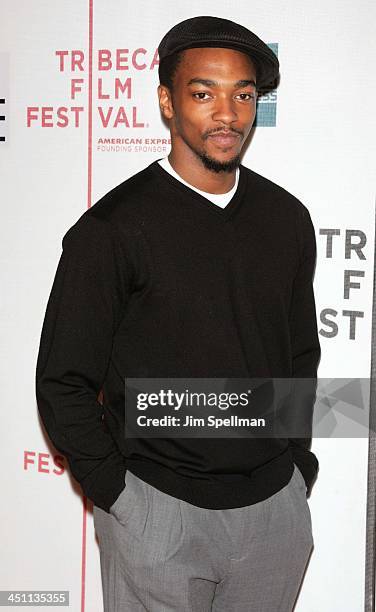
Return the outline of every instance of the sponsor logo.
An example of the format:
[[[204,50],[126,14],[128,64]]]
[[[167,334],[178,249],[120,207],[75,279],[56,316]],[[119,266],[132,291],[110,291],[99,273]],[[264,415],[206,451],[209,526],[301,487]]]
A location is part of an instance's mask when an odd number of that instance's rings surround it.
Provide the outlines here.
[[[257,111],[254,127],[276,127],[277,105],[277,91],[276,89],[259,96],[257,102]],[[269,46],[274,53],[278,56],[278,43],[270,43]]]

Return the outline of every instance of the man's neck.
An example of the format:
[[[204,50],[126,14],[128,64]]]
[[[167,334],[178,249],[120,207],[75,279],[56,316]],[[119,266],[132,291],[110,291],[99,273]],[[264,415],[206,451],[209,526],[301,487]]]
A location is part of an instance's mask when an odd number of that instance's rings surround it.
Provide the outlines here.
[[[229,192],[234,186],[236,178],[236,170],[229,172],[221,172],[217,173],[206,168],[202,163],[188,164],[181,160],[180,160],[171,152],[168,156],[169,162],[176,173],[183,178],[186,182],[203,191],[214,194],[221,194]]]

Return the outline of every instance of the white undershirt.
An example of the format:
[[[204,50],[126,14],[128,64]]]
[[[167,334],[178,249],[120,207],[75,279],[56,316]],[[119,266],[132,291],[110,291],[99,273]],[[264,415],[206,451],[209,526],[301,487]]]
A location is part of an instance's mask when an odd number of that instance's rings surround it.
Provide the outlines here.
[[[178,174],[176,172],[171,165],[167,157],[166,157],[158,161],[158,162],[162,167],[164,169],[177,179],[187,186],[200,194],[215,204],[224,209],[235,193],[238,185],[239,177],[239,168],[236,168],[236,172],[235,183],[232,189],[226,193],[220,194],[214,194],[200,190],[195,187],[187,182]]]

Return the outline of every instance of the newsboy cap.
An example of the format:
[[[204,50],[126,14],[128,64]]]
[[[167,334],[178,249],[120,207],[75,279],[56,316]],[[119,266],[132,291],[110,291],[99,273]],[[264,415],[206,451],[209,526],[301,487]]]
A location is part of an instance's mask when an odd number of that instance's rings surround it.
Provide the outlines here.
[[[160,65],[165,58],[175,53],[189,48],[216,47],[229,48],[241,51],[250,56],[256,67],[257,89],[263,88],[274,83],[279,73],[279,62],[277,57],[266,43],[261,40],[258,36],[243,26],[227,19],[210,16],[198,16],[184,20],[172,27],[163,37],[158,47]]]

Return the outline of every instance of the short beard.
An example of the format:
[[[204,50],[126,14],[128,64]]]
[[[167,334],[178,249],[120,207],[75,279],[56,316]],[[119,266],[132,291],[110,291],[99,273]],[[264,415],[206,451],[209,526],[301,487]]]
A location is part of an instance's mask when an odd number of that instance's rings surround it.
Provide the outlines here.
[[[231,173],[238,168],[241,163],[241,159],[239,154],[233,158],[227,161],[223,162],[216,160],[208,155],[204,152],[198,152],[194,151],[201,160],[204,166],[209,170],[216,173],[223,172]]]
[[[191,145],[184,136],[182,133],[180,136],[185,143],[192,151],[202,162],[205,168],[215,173],[224,172],[230,173],[237,169],[241,163],[240,153],[238,154],[230,160],[223,162],[218,161],[206,154],[206,152],[202,150],[198,150]]]

